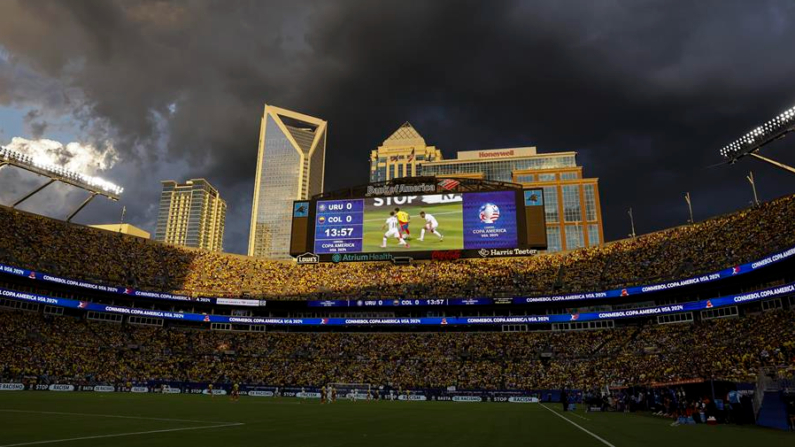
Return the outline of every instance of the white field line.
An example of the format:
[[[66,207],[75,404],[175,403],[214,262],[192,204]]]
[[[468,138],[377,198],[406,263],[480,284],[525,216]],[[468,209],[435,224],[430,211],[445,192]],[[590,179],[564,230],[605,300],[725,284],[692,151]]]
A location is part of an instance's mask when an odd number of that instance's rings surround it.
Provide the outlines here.
[[[572,421],[568,418],[559,413],[543,404],[541,406],[574,426],[598,440],[604,444],[609,447],[614,447],[616,446],[576,423]]]
[[[2,445],[1,447],[10,447],[34,445],[57,443],[84,440],[108,438],[130,436],[150,434],[171,432],[217,428],[236,426],[243,425],[242,423],[231,423],[229,424],[181,428],[155,430],[136,432],[131,432],[112,434],[81,437],[60,439],[29,442]]]
[[[186,422],[201,423],[224,424],[228,424],[233,423],[226,421],[217,421],[195,420],[165,418],[143,417],[136,416],[116,415],[84,413],[65,412],[45,411],[27,410],[5,409],[0,409],[0,412],[25,413],[45,414],[62,415],[83,416],[128,419],[148,420],[172,422]]]
[[[128,419],[174,422],[209,423],[216,425],[153,430],[89,436],[18,443],[0,445],[0,447],[10,447],[34,445],[57,443],[73,441],[97,439],[140,435],[171,432],[240,426],[245,424],[238,422],[229,422],[207,421],[192,420],[165,418],[141,417],[117,415],[95,414],[43,411],[0,409],[0,412],[25,413],[82,416]]]
[[[583,420],[590,421],[590,419],[586,418],[585,417],[578,414],[574,411],[570,411],[566,413],[573,416],[574,416]]]

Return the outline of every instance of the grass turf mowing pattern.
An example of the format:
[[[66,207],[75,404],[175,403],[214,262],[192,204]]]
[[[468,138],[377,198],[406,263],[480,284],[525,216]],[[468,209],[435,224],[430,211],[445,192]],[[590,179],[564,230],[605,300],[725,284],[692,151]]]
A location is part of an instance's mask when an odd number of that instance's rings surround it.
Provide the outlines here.
[[[559,405],[549,405],[548,409],[536,404],[424,402],[340,402],[321,406],[318,401],[244,397],[235,404],[225,396],[135,394],[107,393],[4,392],[0,394],[0,446],[12,444],[110,434],[217,425],[223,422],[245,424],[236,426],[82,440],[42,445],[97,446],[239,446],[251,445],[319,447],[346,446],[409,447],[432,446],[605,446],[601,442],[552,413]],[[692,426],[670,427],[671,420],[635,414],[578,412],[579,418],[567,413],[564,417],[597,435],[616,447],[641,445],[648,446],[790,446],[795,445],[795,434],[752,427],[728,426]],[[94,417],[86,414],[97,414],[209,421],[204,423]],[[52,411],[81,414],[72,415],[35,413]],[[22,410],[27,412],[10,412],[1,410]]]
[[[400,205],[401,210],[409,213],[411,219],[409,225],[410,236],[408,249],[400,246],[396,238],[390,237],[387,242],[387,248],[380,248],[386,229],[381,229],[394,206],[386,206],[378,208],[366,207],[363,229],[363,252],[385,252],[455,250],[463,249],[463,227],[462,202],[446,204],[434,205]],[[423,210],[431,214],[437,219],[439,232],[444,235],[444,240],[440,242],[436,235],[426,231],[424,241],[418,241],[426,221],[418,214]]]

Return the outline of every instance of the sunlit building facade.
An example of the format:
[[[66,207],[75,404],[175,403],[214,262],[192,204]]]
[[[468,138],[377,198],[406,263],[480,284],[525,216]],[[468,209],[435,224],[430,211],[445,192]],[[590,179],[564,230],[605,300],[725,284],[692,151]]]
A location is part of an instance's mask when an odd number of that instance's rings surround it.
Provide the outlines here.
[[[397,178],[422,176],[422,167],[425,163],[442,159],[441,151],[433,146],[428,146],[423,138],[410,123],[406,122],[401,126],[375,150],[371,151],[370,160],[370,179],[371,183],[391,180]]]
[[[142,229],[129,224],[97,224],[95,225],[89,225],[89,227],[100,229],[116,233],[139,237],[145,239],[150,239],[151,237],[150,233],[143,230]]]
[[[293,201],[306,199],[323,191],[327,122],[317,118],[266,104],[261,123],[248,250],[248,255],[270,259],[290,259],[289,250]]]
[[[518,170],[514,172],[514,182],[527,186],[543,188],[547,231],[548,251],[562,251],[599,245],[604,241],[598,178],[584,178],[580,166],[563,168],[553,168],[538,170]]]
[[[525,186],[543,188],[547,231],[548,252],[563,251],[602,244],[604,239],[599,191],[597,178],[583,178],[582,167],[577,165],[575,152],[565,152],[538,154],[535,147],[513,148],[458,152],[457,159],[439,160],[424,164],[422,168],[422,175],[442,177],[462,177],[519,183]]]
[[[225,225],[226,203],[220,196],[217,190],[204,179],[192,179],[180,184],[173,180],[162,181],[163,189],[161,195],[157,225],[155,235],[155,240],[171,244],[220,252],[223,248],[223,240]]]

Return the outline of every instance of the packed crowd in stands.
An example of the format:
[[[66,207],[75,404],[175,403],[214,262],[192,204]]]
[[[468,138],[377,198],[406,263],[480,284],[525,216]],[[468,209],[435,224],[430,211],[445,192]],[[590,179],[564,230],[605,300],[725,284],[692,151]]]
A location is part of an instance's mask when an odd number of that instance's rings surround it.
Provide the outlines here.
[[[89,321],[72,317],[52,317],[29,312],[0,311],[0,377],[2,381],[33,380],[39,383],[112,384],[164,381],[260,384],[274,386],[317,386],[333,382],[366,383],[410,389],[456,387],[460,389],[591,389],[609,386],[625,386],[699,378],[753,383],[760,367],[778,368],[783,376],[795,374],[795,310],[777,310],[744,317],[706,321],[693,324],[650,325],[594,331],[502,333],[234,333],[177,327],[165,328]]]
[[[298,266],[291,262],[269,261],[242,256],[185,249],[68,223],[0,207],[0,263],[65,277],[145,290],[175,292],[195,296],[246,296],[271,299],[317,299],[367,297],[437,297],[444,298],[492,295],[526,295],[594,291],[693,276],[726,268],[795,246],[795,196],[788,196],[740,212],[605,245],[556,254],[543,254],[527,258],[450,261],[397,266],[386,263],[336,264]]]

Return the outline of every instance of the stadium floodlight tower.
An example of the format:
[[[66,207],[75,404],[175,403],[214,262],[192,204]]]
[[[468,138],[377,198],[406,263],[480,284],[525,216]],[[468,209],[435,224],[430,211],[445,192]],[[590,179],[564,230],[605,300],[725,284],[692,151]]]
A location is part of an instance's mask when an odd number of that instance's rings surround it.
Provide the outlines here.
[[[721,149],[719,154],[728,159],[728,164],[733,164],[739,159],[746,156],[751,156],[762,161],[766,162],[791,173],[795,173],[795,168],[763,156],[757,153],[762,147],[778,139],[782,138],[795,129],[795,107],[792,107],[733,142]]]
[[[101,178],[87,175],[65,168],[0,145],[0,170],[6,166],[14,166],[45,177],[49,178],[49,181],[38,187],[14,203],[11,207],[16,207],[51,184],[57,181],[86,190],[90,193],[89,197],[67,217],[67,223],[98,195],[100,195],[117,202],[124,189]]]

